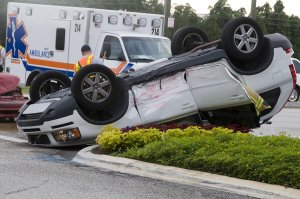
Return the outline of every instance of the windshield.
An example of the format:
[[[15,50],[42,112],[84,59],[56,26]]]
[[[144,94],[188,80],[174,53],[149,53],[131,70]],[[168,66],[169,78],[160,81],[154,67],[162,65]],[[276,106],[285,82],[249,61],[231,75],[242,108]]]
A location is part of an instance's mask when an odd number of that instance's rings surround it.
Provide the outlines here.
[[[122,37],[126,51],[127,51],[128,57],[130,62],[149,62],[163,58],[167,58],[171,57],[171,48],[170,50],[171,43],[169,39],[163,38],[140,37],[139,37]]]

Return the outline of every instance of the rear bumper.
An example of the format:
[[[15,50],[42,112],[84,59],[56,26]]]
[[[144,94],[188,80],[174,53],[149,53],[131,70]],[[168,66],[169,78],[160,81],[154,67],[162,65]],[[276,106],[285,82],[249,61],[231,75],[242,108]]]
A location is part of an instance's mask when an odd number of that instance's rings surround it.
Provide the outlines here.
[[[27,101],[28,103],[28,99],[22,96],[18,97],[12,96],[0,96],[0,118],[14,118],[16,117],[19,110]]]

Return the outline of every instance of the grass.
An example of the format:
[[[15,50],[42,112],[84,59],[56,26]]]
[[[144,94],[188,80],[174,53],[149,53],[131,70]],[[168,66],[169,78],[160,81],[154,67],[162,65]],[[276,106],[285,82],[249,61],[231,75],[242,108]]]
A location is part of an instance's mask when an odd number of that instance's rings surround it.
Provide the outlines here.
[[[21,89],[22,89],[22,93],[27,94],[29,93],[29,85],[28,87],[24,86],[22,86]]]
[[[233,133],[227,130],[223,130],[219,128],[218,130],[206,130],[199,133],[191,133],[192,129],[188,131],[182,130],[182,132],[178,129],[169,134],[169,136],[165,136],[166,132],[162,132],[162,139],[157,139],[157,135],[154,140],[141,145],[136,145],[125,139],[127,143],[124,143],[123,138],[119,139],[115,138],[106,142],[102,142],[101,149],[105,143],[112,143],[116,141],[121,147],[116,147],[108,154],[129,158],[165,165],[173,166],[225,175],[238,178],[280,185],[300,189],[300,139],[288,137],[284,135],[259,137],[243,133]],[[131,139],[138,138],[140,143],[142,139],[140,135],[143,131],[139,129],[139,133],[131,133]],[[157,134],[151,130],[152,136]],[[122,131],[120,135],[127,137]],[[108,136],[107,131],[103,136]],[[113,136],[117,136],[116,131]],[[99,144],[100,138],[97,138]]]

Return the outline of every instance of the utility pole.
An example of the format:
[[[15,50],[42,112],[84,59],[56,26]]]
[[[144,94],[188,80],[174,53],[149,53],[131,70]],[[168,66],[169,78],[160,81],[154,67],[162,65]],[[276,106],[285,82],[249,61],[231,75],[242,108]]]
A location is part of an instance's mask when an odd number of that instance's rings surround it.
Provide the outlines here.
[[[254,19],[256,19],[256,0],[252,0],[251,7],[250,17]]]
[[[171,4],[171,0],[164,0],[164,19],[165,17],[164,26],[164,36],[166,36],[168,28],[168,19],[170,16]]]

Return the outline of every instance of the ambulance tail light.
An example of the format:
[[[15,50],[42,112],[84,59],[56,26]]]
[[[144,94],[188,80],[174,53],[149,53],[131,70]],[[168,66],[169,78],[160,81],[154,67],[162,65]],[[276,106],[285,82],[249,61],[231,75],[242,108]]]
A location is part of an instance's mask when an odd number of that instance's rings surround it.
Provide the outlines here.
[[[78,11],[74,11],[73,14],[73,19],[76,20],[80,20],[84,19],[84,14],[83,13]]]
[[[59,13],[59,18],[62,19],[66,19],[67,12],[64,10],[60,10]]]
[[[146,27],[147,23],[147,19],[145,18],[139,18],[138,21],[138,26],[141,27]]]
[[[27,7],[26,10],[26,15],[28,16],[32,16],[32,8]]]
[[[161,24],[161,20],[159,19],[156,19],[152,20],[152,26],[155,28],[160,28]]]
[[[95,14],[93,19],[94,23],[102,23],[103,21],[103,15],[101,14]]]
[[[108,21],[109,23],[114,25],[118,23],[118,16],[114,15],[110,15],[112,16],[109,16]]]
[[[132,17],[126,16],[125,18],[124,16],[123,23],[123,24],[127,26],[131,26],[132,24]]]
[[[18,15],[19,13],[19,7],[15,6],[13,7],[12,8],[12,13]]]

